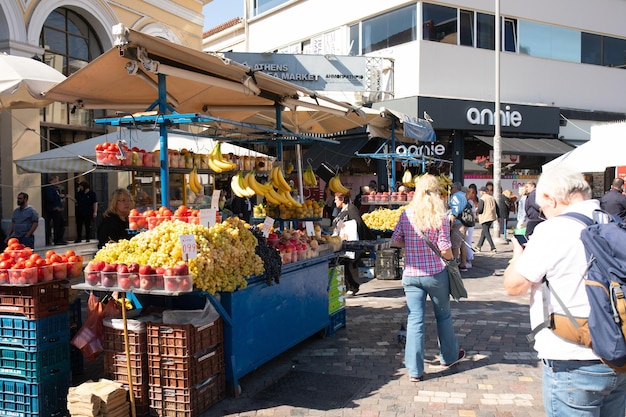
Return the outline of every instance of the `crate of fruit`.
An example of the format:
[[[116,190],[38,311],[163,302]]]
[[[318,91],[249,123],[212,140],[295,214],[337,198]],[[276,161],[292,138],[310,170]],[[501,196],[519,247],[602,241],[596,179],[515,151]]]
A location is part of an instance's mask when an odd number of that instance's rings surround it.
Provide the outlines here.
[[[195,355],[183,357],[148,355],[149,369],[149,380],[151,385],[175,388],[185,388],[197,385],[214,375],[224,371],[224,358],[223,345],[219,344],[205,351]]]
[[[196,417],[224,398],[225,394],[225,374],[222,372],[215,375],[198,385],[188,388],[172,388],[150,385],[149,390],[150,403],[151,411],[159,416],[176,417]]]
[[[0,315],[0,345],[2,345],[25,348],[30,351],[45,349],[55,344],[69,343],[70,324],[69,321],[69,312],[65,312],[36,320],[29,320],[18,316],[6,315]]]
[[[223,333],[222,318],[218,319],[210,323],[197,327],[191,324],[176,324],[150,323],[147,325],[148,345],[148,354],[158,356],[192,356],[198,353],[206,350],[215,345],[223,343]]]
[[[66,280],[58,281],[43,282],[27,286],[3,286],[0,290],[0,314],[13,314],[23,316],[29,319],[39,319],[66,312],[69,310],[69,291]]]

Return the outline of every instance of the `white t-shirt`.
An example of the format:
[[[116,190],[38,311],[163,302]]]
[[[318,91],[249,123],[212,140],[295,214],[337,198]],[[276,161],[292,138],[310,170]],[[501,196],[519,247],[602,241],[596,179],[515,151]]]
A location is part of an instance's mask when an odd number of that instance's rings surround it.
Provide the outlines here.
[[[533,329],[544,321],[543,304],[543,293],[546,289],[545,285],[538,285],[546,275],[552,291],[556,292],[574,317],[588,317],[590,309],[583,278],[587,263],[583,245],[579,235],[586,226],[574,218],[556,216],[536,226],[523,253],[514,265],[515,270],[533,283],[530,302],[530,322]],[[536,335],[534,347],[540,358],[558,360],[586,360],[599,359],[590,349],[561,339],[548,329],[544,329]],[[594,210],[600,208],[597,200],[589,200],[568,206],[566,212],[577,212],[591,217]],[[559,303],[547,293],[549,312],[563,313]]]

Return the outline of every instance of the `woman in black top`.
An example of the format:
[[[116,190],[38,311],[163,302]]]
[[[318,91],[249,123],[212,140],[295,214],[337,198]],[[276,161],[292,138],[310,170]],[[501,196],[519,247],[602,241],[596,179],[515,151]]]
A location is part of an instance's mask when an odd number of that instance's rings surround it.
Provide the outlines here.
[[[128,233],[129,225],[129,215],[132,203],[132,198],[129,191],[124,188],[119,188],[113,192],[110,200],[108,209],[104,212],[102,221],[99,226],[97,231],[98,243],[98,248],[101,248],[110,241],[117,241],[121,239],[130,239],[130,234]]]

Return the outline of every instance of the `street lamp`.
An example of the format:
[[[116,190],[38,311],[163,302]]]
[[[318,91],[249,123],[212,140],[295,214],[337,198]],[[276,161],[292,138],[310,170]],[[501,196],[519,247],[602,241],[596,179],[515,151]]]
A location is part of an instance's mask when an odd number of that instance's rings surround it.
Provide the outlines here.
[[[500,100],[500,63],[501,35],[500,12],[500,0],[495,0],[495,75],[494,122],[494,129],[493,152],[494,156],[493,167],[494,195],[496,202],[499,200],[501,185],[501,118],[500,109],[501,105]],[[506,243],[506,218],[504,228],[504,242],[500,238],[500,224],[499,219],[495,224],[494,230],[496,234],[496,238],[500,243]]]

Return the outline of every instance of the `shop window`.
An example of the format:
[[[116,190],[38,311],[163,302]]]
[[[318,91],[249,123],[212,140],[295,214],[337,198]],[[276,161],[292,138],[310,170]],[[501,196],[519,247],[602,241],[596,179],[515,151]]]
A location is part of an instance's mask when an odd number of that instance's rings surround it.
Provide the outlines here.
[[[48,17],[44,23],[40,37],[40,45],[44,50],[43,61],[68,76],[72,74],[85,66],[91,61],[103,53],[103,47],[90,24],[81,16],[72,10],[65,8],[56,8]],[[104,111],[92,111],[76,108],[72,104],[54,103],[41,110],[42,121],[46,123],[62,124],[77,126],[90,126],[93,119],[104,114]]]
[[[477,26],[476,30],[477,34],[477,48],[495,50],[495,16],[482,13],[477,13]]]
[[[603,65],[613,67],[626,68],[626,40],[622,39],[613,38],[607,37],[603,37]]]
[[[459,37],[460,45],[469,46],[474,46],[474,12],[465,10],[460,10],[460,35]]]
[[[362,40],[363,44],[361,50],[363,54],[405,43],[416,40],[416,5],[411,5],[375,17],[362,22]]]
[[[587,64],[602,65],[602,36],[600,35],[587,33],[583,32],[581,36],[581,62]]]
[[[432,4],[424,3],[422,8],[423,22],[423,39],[433,41],[452,44],[457,44],[457,9],[450,7]]]

